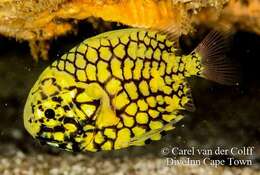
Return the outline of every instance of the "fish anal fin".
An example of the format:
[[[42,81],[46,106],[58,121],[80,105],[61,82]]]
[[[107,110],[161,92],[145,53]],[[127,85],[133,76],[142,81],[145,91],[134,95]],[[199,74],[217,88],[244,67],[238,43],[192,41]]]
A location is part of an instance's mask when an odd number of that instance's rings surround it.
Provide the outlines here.
[[[171,121],[162,127],[154,130],[151,130],[147,132],[140,136],[131,138],[129,145],[141,146],[147,144],[149,141],[154,140],[160,140],[163,135],[165,135],[165,131],[173,130],[175,128],[174,125],[175,124],[183,118],[183,115],[176,115],[176,118]]]

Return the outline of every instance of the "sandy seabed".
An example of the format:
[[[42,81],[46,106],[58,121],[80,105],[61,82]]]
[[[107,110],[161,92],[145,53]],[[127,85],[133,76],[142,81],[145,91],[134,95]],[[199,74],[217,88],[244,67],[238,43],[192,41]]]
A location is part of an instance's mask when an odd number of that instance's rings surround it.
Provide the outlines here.
[[[121,175],[125,174],[134,175],[140,174],[144,175],[147,174],[151,175],[164,174],[169,174],[194,175],[255,175],[259,175],[260,171],[255,168],[244,167],[240,168],[236,167],[220,167],[216,168],[211,166],[180,166],[182,165],[174,166],[167,166],[163,158],[158,158],[151,156],[146,156],[138,158],[118,158],[106,159],[89,157],[83,154],[74,155],[68,154],[56,155],[36,154],[26,155],[21,152],[17,152],[11,156],[0,156],[0,174],[5,175],[43,175],[47,174],[54,175],[80,175],[85,174],[92,175],[99,175],[106,174]]]

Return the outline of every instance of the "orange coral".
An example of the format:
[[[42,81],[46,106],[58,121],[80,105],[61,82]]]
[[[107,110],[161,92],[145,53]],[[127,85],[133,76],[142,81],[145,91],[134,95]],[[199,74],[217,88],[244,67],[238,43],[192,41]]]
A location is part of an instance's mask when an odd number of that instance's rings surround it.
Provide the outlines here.
[[[151,27],[158,28],[159,26],[162,28],[166,27],[173,23],[180,31],[180,32],[185,30],[181,27],[182,23],[187,16],[187,13],[185,13],[184,8],[180,6],[182,4],[175,4],[169,0],[164,1],[144,0],[132,0],[110,1],[102,1],[80,0],[78,5],[75,5],[75,2],[68,5],[61,10],[56,13],[56,15],[62,18],[67,18],[72,17],[78,19],[84,19],[90,16],[100,17],[108,21],[116,21],[133,26],[144,27]],[[70,8],[70,12],[66,11]]]
[[[0,33],[20,39],[31,40],[35,40],[50,39],[56,36],[63,34],[72,29],[72,24],[66,21],[68,19],[76,19],[78,20],[85,19],[91,16],[100,17],[106,20],[120,22],[131,26],[146,27],[158,27],[163,28],[171,25],[175,27],[179,33],[186,33],[190,28],[191,21],[186,20],[192,15],[191,10],[195,11],[201,8],[212,7],[221,8],[226,0],[221,0],[217,1],[211,0],[202,3],[200,0],[135,0],[70,0],[46,0],[44,1],[28,0],[19,1],[15,0],[6,0],[1,2],[0,3]]]
[[[113,21],[122,23],[130,26],[163,29],[161,28],[172,30],[171,26],[173,26],[175,31],[179,34],[188,33],[192,28],[193,23],[210,25],[215,27],[221,23],[225,23],[231,26],[239,27],[260,34],[260,0],[169,0],[43,0],[2,0],[0,3],[0,34],[33,42],[41,40],[49,40],[53,38],[64,34],[74,29],[74,21],[87,19],[89,17],[98,17],[108,21]],[[32,50],[38,52],[36,48]],[[35,44],[30,45],[35,47]]]

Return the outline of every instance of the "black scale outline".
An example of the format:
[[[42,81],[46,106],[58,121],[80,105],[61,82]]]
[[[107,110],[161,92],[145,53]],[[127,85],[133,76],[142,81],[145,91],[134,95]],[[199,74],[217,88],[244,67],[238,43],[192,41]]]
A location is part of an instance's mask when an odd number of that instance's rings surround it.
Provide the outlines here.
[[[102,85],[106,84],[109,80],[113,78],[117,79],[121,82],[122,86],[123,87],[119,93],[124,90],[126,94],[127,94],[130,101],[131,101],[131,97],[130,99],[129,95],[125,89],[123,83],[124,83],[126,79],[122,70],[122,75],[124,79],[125,80],[122,80],[114,76],[113,76],[111,68],[111,66],[108,66],[109,70],[110,71],[112,76],[110,76],[106,82],[100,84]],[[138,42],[142,43],[143,42],[147,49],[148,46],[144,43],[144,41],[139,39],[139,34],[137,34],[137,41],[131,40],[130,36],[129,34],[128,41],[126,44],[122,43],[120,39],[117,40],[119,41],[114,47],[114,48],[121,43],[122,44],[123,44],[126,49],[128,45],[129,47],[130,42]],[[100,47],[97,49],[92,47],[92,48],[97,50],[98,56],[100,56],[100,54],[98,50],[102,47],[108,47],[112,50],[109,51],[112,53],[111,57],[108,61],[104,59],[100,59],[103,60],[105,62],[111,62],[114,56],[113,47],[106,46],[102,46],[100,43]],[[171,75],[166,72],[167,63],[161,58],[162,56],[162,50],[163,49],[159,48],[161,52],[160,56],[160,60],[154,60],[152,61],[157,61],[159,64],[160,65],[162,61],[165,65],[165,74],[161,77],[165,78],[165,75]],[[165,47],[166,51],[171,52],[171,47],[167,47],[164,42],[158,41],[157,40],[157,44],[155,48],[151,48],[154,50],[158,48],[156,47],[160,47],[158,43],[165,45]],[[146,81],[150,79],[145,78],[142,76],[143,72],[143,70],[145,67],[145,63],[147,59],[144,58],[143,65],[141,71],[141,78],[144,78],[144,82],[145,80],[147,84],[148,82],[148,88],[149,86],[149,82]],[[135,60],[130,57],[126,50],[125,54],[126,53],[122,59],[123,60],[125,60],[125,57],[127,57],[134,61],[134,65],[131,69],[135,69]],[[138,91],[137,92],[139,96],[139,97],[144,95],[139,91],[138,81],[134,81],[132,80],[136,86]],[[87,62],[86,65],[90,63],[87,59],[82,53],[76,51],[78,50],[76,49],[75,55],[76,57],[76,53],[83,55]],[[156,38],[150,38],[149,44],[150,42],[151,44],[151,39],[155,39],[156,41],[157,34],[156,32],[155,37]],[[144,38],[148,36],[148,32],[145,32],[145,34]],[[178,93],[179,87],[175,94],[176,94],[179,98]],[[178,70],[176,73],[176,74],[180,73],[184,73]],[[147,113],[150,108],[149,103],[148,105],[147,103],[148,107]],[[121,67],[124,66],[125,63],[123,63],[122,62]],[[112,44],[110,40],[109,40],[108,40],[111,46]],[[151,71],[151,63],[149,66]],[[126,113],[125,113],[126,115],[130,116],[132,116]],[[146,98],[144,98],[144,99],[147,104]],[[157,111],[161,114],[159,115],[162,115],[161,112]],[[87,49],[86,48],[85,55],[87,51]],[[149,116],[149,119],[153,117]],[[151,59],[152,60],[153,58],[153,54]],[[91,82],[87,80],[90,84]],[[106,93],[109,95],[109,94],[107,91]],[[118,60],[121,60],[119,57]],[[92,82],[96,82],[97,83],[96,81],[92,81]],[[183,92],[182,95],[185,95]],[[91,46],[87,46],[87,48],[89,47]],[[159,68],[160,66],[158,66],[158,70]],[[97,82],[98,80],[96,76]],[[86,45],[88,44],[83,43]],[[131,78],[130,80],[127,81],[131,81]],[[140,83],[142,81],[141,79]],[[156,117],[159,118],[159,117],[160,116]],[[77,69],[76,65],[75,66]],[[172,84],[174,83],[173,81]],[[150,87],[149,90],[150,92]],[[176,91],[171,91],[174,92]],[[122,123],[123,125],[123,120]]]

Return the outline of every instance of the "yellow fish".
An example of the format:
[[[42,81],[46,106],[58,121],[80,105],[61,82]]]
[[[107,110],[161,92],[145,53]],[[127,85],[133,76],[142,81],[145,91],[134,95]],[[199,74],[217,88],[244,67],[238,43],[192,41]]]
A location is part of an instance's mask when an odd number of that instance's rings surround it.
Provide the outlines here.
[[[170,35],[158,31],[141,29],[124,29],[104,33],[88,39],[72,49],[53,63],[42,73],[30,92],[24,110],[24,125],[28,132],[35,138],[50,145],[71,151],[93,151],[119,149],[131,146],[141,146],[152,140],[160,140],[163,133],[174,128],[174,124],[183,118],[183,110],[194,111],[194,105],[192,100],[191,91],[186,78],[192,76],[198,76],[224,84],[235,84],[235,75],[233,67],[224,60],[222,53],[225,41],[219,33],[211,32],[194,51],[187,55],[178,55],[176,51],[175,42]]]

